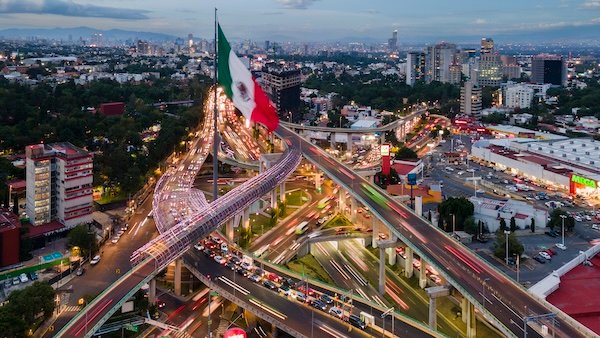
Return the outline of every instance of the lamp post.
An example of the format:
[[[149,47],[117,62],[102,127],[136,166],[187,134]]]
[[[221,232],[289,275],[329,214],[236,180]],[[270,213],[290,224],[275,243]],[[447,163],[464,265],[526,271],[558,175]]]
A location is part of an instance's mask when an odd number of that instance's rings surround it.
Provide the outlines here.
[[[393,310],[394,312],[394,307],[390,308],[381,314],[382,321],[382,325],[383,337],[385,337],[385,317],[388,317],[386,316],[391,315],[392,320],[391,325],[391,333],[393,338],[394,336],[394,317]]]
[[[564,230],[565,220],[567,217],[566,215],[562,214],[561,213],[560,217],[562,220],[562,244],[564,247],[565,240],[564,235],[565,237],[564,233]]]
[[[509,239],[508,239],[510,232],[505,230],[504,233],[506,237],[506,264],[508,267],[509,253]]]

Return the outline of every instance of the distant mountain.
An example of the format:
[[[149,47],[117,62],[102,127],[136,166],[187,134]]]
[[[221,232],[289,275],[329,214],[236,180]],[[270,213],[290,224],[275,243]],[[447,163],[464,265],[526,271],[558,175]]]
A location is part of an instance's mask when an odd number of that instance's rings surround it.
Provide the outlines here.
[[[58,28],[12,28],[0,30],[0,37],[9,38],[24,38],[33,37],[55,39],[61,39],[66,40],[71,36],[73,40],[77,40],[81,37],[85,40],[89,40],[92,34],[97,33],[103,34],[104,38],[108,40],[119,40],[138,39],[154,41],[163,41],[176,39],[176,37],[171,35],[160,33],[149,32],[131,31],[119,29],[101,30],[88,27]]]

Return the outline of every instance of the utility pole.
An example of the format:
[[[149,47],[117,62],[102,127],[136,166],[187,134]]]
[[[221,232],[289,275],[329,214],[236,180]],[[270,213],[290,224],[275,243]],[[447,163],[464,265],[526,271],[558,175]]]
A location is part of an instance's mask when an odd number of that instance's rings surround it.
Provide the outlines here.
[[[218,198],[218,188],[217,184],[218,176],[218,147],[219,143],[218,120],[218,110],[217,106],[218,102],[217,91],[217,82],[218,54],[217,44],[218,40],[217,33],[217,8],[215,8],[214,15],[214,60],[214,79],[213,83],[214,91],[213,114],[213,202]]]

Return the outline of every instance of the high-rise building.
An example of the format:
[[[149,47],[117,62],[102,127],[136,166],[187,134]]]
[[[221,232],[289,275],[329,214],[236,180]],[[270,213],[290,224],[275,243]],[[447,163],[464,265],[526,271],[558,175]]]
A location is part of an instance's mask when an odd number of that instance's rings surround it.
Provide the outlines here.
[[[446,83],[450,82],[450,66],[455,62],[456,45],[447,43],[441,43],[433,46],[429,46],[427,49],[426,62],[426,79],[427,83],[434,81]]]
[[[192,33],[189,33],[188,36],[187,43],[187,47],[189,54],[191,54],[195,53],[194,42],[194,38]]]
[[[498,87],[502,82],[502,64],[499,55],[495,51],[491,50],[490,52],[480,54],[479,66],[478,83],[481,86]]]
[[[425,77],[426,57],[424,52],[407,52],[406,69],[406,84],[410,85],[410,86],[414,85],[416,81],[423,80]]]
[[[391,52],[397,51],[398,47],[398,38],[397,36],[398,34],[397,30],[394,30],[390,39],[388,39],[388,47],[389,51],[393,51]]]
[[[300,89],[301,79],[299,70],[293,70],[271,69],[268,68],[262,71],[262,81],[265,91],[273,102],[280,118],[285,121],[299,122],[301,119],[299,108],[300,108]]]
[[[485,38],[485,37],[481,39],[480,55],[481,54],[491,53],[494,49],[494,42],[492,38]]]
[[[565,59],[561,55],[542,54],[532,57],[531,70],[531,82],[541,84],[547,83],[560,86],[566,86],[567,82],[567,71]]]
[[[461,88],[460,97],[460,112],[463,114],[471,115],[479,113],[482,109],[482,101],[481,88],[479,87],[471,81],[466,81]]]
[[[67,142],[63,143],[30,145],[26,147],[26,211],[31,223],[35,226],[47,223],[56,220],[69,228],[82,223],[88,223],[92,221],[93,201],[92,197],[93,163],[91,154]]]
[[[462,78],[462,65],[455,61],[450,67],[449,70],[449,79],[448,83],[453,84],[458,84],[461,82]]]
[[[136,44],[136,50],[137,54],[146,55],[150,53],[149,43],[146,41],[142,40],[138,40]]]
[[[506,107],[511,108],[529,108],[534,98],[534,89],[526,85],[516,85],[507,87],[504,94],[505,103]]]
[[[266,52],[267,51],[271,48],[271,44],[269,40],[265,40],[264,44],[264,48]]]

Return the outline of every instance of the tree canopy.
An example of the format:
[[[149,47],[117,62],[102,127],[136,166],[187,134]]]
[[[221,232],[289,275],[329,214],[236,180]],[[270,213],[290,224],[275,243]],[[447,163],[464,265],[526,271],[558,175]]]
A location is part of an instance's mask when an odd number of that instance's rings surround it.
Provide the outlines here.
[[[448,232],[452,231],[453,221],[453,217],[455,222],[454,226],[456,231],[464,230],[465,220],[474,214],[474,204],[464,197],[450,197],[442,202],[438,207],[440,216],[444,221],[445,225],[443,229]]]

